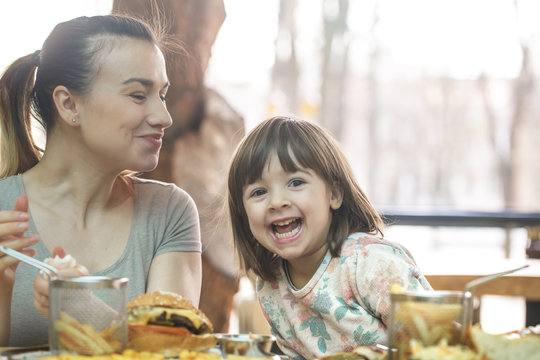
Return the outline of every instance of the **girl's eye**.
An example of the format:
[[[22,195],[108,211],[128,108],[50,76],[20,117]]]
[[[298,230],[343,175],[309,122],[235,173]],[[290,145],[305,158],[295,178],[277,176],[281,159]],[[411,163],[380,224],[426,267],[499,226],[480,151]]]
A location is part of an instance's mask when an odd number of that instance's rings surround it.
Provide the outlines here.
[[[290,184],[292,187],[296,187],[301,185],[305,183],[303,180],[299,179],[293,179],[290,183]]]
[[[166,102],[167,100],[166,96],[164,95],[160,95],[160,100],[161,98],[162,102]]]
[[[261,189],[257,189],[253,191],[252,191],[250,195],[252,197],[256,197],[264,195],[266,193],[265,190]]]

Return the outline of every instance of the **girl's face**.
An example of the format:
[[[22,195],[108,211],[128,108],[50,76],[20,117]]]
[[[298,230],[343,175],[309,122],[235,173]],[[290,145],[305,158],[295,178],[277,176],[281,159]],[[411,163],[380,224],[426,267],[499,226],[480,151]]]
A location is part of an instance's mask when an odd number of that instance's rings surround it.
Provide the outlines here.
[[[169,86],[163,54],[157,47],[149,42],[135,39],[121,39],[110,52],[101,58],[100,69],[89,93],[82,96],[77,104],[78,113],[76,119],[79,123],[86,159],[90,161],[95,160],[96,166],[104,164],[114,171],[128,169],[136,171],[148,171],[156,168],[164,130],[171,125],[172,121],[165,104],[165,96]]]
[[[298,166],[299,170],[292,173],[285,171],[280,164],[278,156],[275,152],[269,159],[259,179],[243,188],[243,202],[247,215],[251,232],[257,241],[267,249],[294,264],[295,262],[314,267],[318,266],[327,249],[327,237],[332,218],[331,209],[338,209],[341,204],[341,198],[327,185],[325,181],[312,170],[303,168]]]

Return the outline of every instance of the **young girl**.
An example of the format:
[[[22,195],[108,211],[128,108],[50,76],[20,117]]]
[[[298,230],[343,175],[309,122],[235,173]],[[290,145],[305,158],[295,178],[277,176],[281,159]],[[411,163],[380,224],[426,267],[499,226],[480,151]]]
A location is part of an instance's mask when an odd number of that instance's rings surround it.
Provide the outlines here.
[[[389,287],[395,283],[407,290],[431,289],[409,252],[401,245],[382,239],[383,222],[359,186],[345,157],[334,139],[321,128],[311,122],[284,117],[275,117],[261,123],[246,136],[237,149],[230,167],[228,181],[228,198],[233,234],[239,254],[246,271],[252,270],[257,276],[257,295],[265,316],[281,350],[293,359],[311,359],[330,354],[350,351],[357,346],[387,342],[387,329],[390,307]]]

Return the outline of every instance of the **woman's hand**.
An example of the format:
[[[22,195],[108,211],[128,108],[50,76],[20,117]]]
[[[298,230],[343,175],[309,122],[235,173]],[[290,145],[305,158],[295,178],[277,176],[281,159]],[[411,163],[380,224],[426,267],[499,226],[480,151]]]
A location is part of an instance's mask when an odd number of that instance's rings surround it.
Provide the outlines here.
[[[39,275],[34,278],[34,305],[38,311],[48,317],[49,312],[49,282],[48,278]],[[89,272],[87,268],[79,264],[72,268],[57,269],[59,278],[70,278],[89,275]],[[65,251],[62,247],[57,247],[53,250],[52,257],[58,256],[62,258],[66,255]]]
[[[20,195],[16,201],[12,211],[0,211],[0,244],[6,247],[13,249],[30,256],[34,256],[34,250],[27,248],[37,243],[39,239],[37,235],[24,236],[25,231],[29,229],[28,198],[24,195]],[[16,266],[20,261],[12,257],[0,252],[0,295],[7,295],[12,293],[15,277]]]

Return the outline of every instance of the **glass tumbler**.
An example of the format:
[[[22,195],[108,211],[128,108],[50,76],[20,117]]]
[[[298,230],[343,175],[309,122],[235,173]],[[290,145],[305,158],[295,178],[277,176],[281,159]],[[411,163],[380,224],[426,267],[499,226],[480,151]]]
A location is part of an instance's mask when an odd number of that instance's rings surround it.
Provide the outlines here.
[[[128,278],[113,278],[98,276],[84,276],[66,279],[59,279],[54,277],[50,279],[49,318],[49,345],[52,353],[68,352],[84,355],[102,355],[121,352],[125,349],[127,341],[127,329],[126,312],[127,296],[126,291],[128,282]]]

